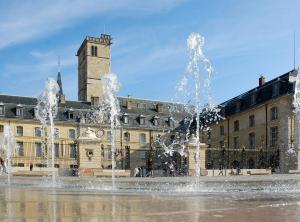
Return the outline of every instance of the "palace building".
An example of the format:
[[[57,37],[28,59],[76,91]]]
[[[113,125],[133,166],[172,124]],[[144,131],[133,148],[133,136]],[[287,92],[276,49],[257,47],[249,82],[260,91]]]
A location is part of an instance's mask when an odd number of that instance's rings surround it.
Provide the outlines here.
[[[54,120],[55,130],[55,167],[62,172],[67,169],[79,168],[81,175],[112,175],[108,170],[112,168],[111,133],[109,124],[96,125],[88,121],[92,109],[99,104],[102,92],[101,83],[103,76],[110,71],[110,49],[112,42],[111,36],[103,34],[99,37],[86,37],[77,52],[78,60],[78,101],[68,101],[63,94],[63,85],[60,72],[58,71],[57,82],[60,87],[59,95],[58,114]],[[121,111],[119,117],[121,125],[117,130],[115,155],[117,169],[124,174],[128,175],[136,167],[149,167],[160,170],[165,167],[161,155],[161,151],[151,146],[154,139],[177,128],[185,116],[183,105],[166,102],[138,99],[129,97],[118,97]],[[25,174],[32,166],[33,173],[40,173],[46,170],[47,159],[51,156],[49,145],[46,144],[41,124],[35,116],[35,108],[37,104],[37,98],[8,95],[0,95],[0,134],[5,124],[10,124],[16,138],[17,148],[13,156],[12,163],[16,174]],[[185,158],[175,154],[176,168],[180,169],[190,161]],[[171,113],[170,108],[178,112]]]
[[[267,82],[262,75],[259,79],[257,87],[246,92],[225,102],[220,105],[222,116],[225,118],[216,124],[211,125],[210,131],[203,134],[202,139],[208,146],[206,153],[206,169],[233,168],[255,169],[272,168],[273,172],[286,172],[300,170],[300,165],[299,152],[296,143],[296,135],[297,131],[295,121],[295,114],[293,110],[293,100],[295,84],[295,78],[298,74],[298,70],[291,70],[291,71]]]
[[[293,70],[266,83],[263,75],[259,79],[259,86],[219,105],[223,119],[216,123],[210,125],[210,130],[201,134],[200,164],[202,175],[208,170],[222,168],[261,169],[271,168],[277,172],[287,172],[300,169],[298,150],[295,143],[296,137],[295,115],[293,111],[294,80],[299,70]],[[65,175],[72,171],[69,169],[79,168],[80,175],[99,176],[110,176],[112,165],[111,129],[109,123],[97,124],[90,122],[91,111],[101,103],[102,88],[101,83],[104,75],[110,72],[110,50],[112,42],[111,36],[103,34],[99,37],[86,37],[77,51],[78,63],[78,101],[69,101],[64,95],[60,71],[57,76],[57,82],[60,87],[59,95],[58,114],[54,120],[55,130],[55,166],[58,174]],[[168,159],[163,154],[162,148],[153,146],[155,139],[164,135],[179,132],[182,127],[187,114],[182,104],[133,98],[129,97],[118,97],[120,108],[119,118],[121,126],[117,130],[115,152],[116,176],[129,176],[136,167],[150,168],[162,172]],[[12,161],[14,174],[47,174],[47,163],[51,155],[51,151],[40,122],[35,116],[37,98],[8,95],[0,95],[0,133],[2,133],[5,125],[10,125],[16,138],[17,147],[14,151]],[[181,156],[175,152],[171,160],[175,165],[176,169],[184,175],[193,175],[195,171],[195,148],[191,145],[187,156]],[[289,152],[291,148],[295,151],[293,155]]]

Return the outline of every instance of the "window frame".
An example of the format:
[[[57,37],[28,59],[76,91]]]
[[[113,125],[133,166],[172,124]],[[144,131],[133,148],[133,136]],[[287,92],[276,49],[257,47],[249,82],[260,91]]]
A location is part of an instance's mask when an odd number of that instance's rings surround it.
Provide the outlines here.
[[[139,142],[142,143],[147,143],[147,138],[146,133],[140,133],[139,136]]]
[[[254,127],[255,125],[255,115],[253,114],[249,116],[249,127]]]
[[[4,116],[5,114],[5,108],[4,104],[0,104],[0,116]]]
[[[256,137],[255,132],[252,132],[248,134],[248,137],[249,149],[255,149],[256,147]]]
[[[240,120],[235,120],[234,123],[234,132],[238,132],[240,129],[239,124],[240,126],[239,121]]]
[[[24,130],[23,126],[16,126],[16,135],[19,136],[23,136],[24,134]]]
[[[275,106],[271,108],[270,111],[270,120],[273,121],[278,119],[278,108],[279,107]]]
[[[34,130],[34,136],[37,137],[42,137],[42,128],[40,127],[35,127]],[[37,134],[37,130],[39,129],[40,135]]]
[[[68,131],[68,135],[69,139],[76,139],[76,130],[74,129],[69,129]],[[75,133],[74,134],[74,135],[72,138],[71,134],[72,136],[71,132]]]

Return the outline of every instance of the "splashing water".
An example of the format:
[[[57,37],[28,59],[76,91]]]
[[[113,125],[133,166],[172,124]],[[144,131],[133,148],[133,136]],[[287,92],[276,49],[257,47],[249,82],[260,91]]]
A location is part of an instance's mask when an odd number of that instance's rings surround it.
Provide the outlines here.
[[[10,125],[4,125],[4,131],[2,137],[1,135],[0,144],[0,150],[1,156],[6,163],[6,170],[5,168],[3,169],[8,175],[8,184],[10,184],[11,176],[12,169],[11,164],[13,153],[14,153],[17,146],[16,145],[16,141],[11,128]]]
[[[110,111],[110,116],[109,114],[110,122],[111,132],[111,137],[112,167],[112,186],[114,190],[115,188],[115,168],[116,164],[115,159],[115,151],[116,130],[117,128],[120,124],[118,118],[119,113],[120,111],[119,102],[116,96],[116,94],[120,88],[120,84],[116,75],[111,73],[106,75],[105,75],[103,79],[103,101],[106,105]]]
[[[119,102],[116,95],[120,87],[120,83],[116,75],[112,73],[107,73],[109,74],[105,74],[102,80],[102,95],[100,99],[101,103],[96,107],[94,107],[92,112],[89,117],[89,121],[94,124],[100,124],[100,125],[104,123],[109,122],[111,130],[111,134],[110,141],[111,145],[112,173],[112,189],[115,190],[115,172],[116,164],[115,160],[116,142],[116,134],[117,128],[121,125],[118,118],[120,110]]]
[[[190,97],[189,101],[193,101],[192,108],[188,110],[192,115],[195,119],[196,124],[195,133],[195,148],[196,146],[195,171],[196,177],[200,177],[200,143],[199,132],[200,128],[201,100],[201,71],[200,62],[204,63],[204,70],[208,73],[208,77],[206,78],[204,86],[205,86],[207,93],[207,99],[208,107],[212,107],[212,99],[210,90],[212,73],[213,73],[213,69],[209,61],[205,56],[202,49],[204,45],[204,37],[197,33],[191,33],[187,40],[187,45],[190,56],[189,62],[187,66],[187,70],[181,81],[177,84],[177,91],[185,94],[185,99]],[[192,80],[193,86],[189,86],[189,80]]]
[[[55,135],[54,128],[54,118],[56,117],[58,109],[58,97],[59,87],[57,83],[54,79],[50,78],[48,78],[45,84],[45,88],[41,95],[38,98],[38,102],[36,108],[35,116],[41,123],[43,127],[44,135],[47,135],[48,130],[50,130],[50,136],[49,134],[50,139],[51,153],[51,162],[52,180],[52,184],[54,188],[55,184],[55,166],[54,168],[55,160],[55,156],[54,139]],[[47,159],[48,157],[48,152],[46,152],[47,154]],[[47,148],[48,147],[45,147],[45,152]]]
[[[294,146],[290,147],[287,151],[287,155],[292,156],[296,155],[296,149],[298,150],[300,143],[300,75],[298,71],[296,78],[295,87],[295,89],[293,99],[294,113],[295,111],[296,119],[296,131],[297,135],[296,138],[296,142]]]

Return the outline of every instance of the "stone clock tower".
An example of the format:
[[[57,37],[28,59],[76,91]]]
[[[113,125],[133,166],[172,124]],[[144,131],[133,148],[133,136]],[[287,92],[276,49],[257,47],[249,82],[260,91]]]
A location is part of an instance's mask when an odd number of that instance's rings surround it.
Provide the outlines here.
[[[81,101],[85,101],[90,102],[93,104],[97,104],[102,93],[101,80],[105,74],[109,73],[110,69],[110,47],[112,43],[112,39],[110,35],[102,34],[100,37],[91,37],[87,36],[81,45],[77,52],[78,60],[78,99]]]

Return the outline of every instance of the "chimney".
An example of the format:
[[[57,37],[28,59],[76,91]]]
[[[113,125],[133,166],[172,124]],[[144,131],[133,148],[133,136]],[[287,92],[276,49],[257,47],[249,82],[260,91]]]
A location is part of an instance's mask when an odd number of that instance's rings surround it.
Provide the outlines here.
[[[265,78],[261,73],[259,80],[259,87],[263,86],[265,83]]]
[[[131,95],[128,95],[126,107],[128,109],[132,109],[132,99]]]
[[[163,104],[158,103],[156,106],[156,110],[158,113],[162,113],[163,111]]]

